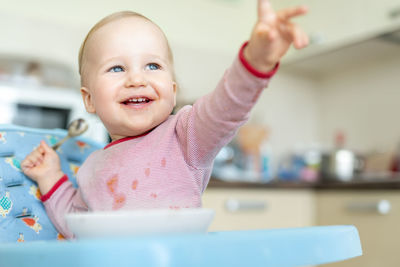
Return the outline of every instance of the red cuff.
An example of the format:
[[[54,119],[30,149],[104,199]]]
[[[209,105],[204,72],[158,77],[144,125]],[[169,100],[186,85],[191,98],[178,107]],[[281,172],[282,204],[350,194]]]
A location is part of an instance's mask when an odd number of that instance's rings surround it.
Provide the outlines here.
[[[255,76],[259,78],[271,78],[277,71],[279,67],[280,63],[278,62],[272,70],[268,72],[261,72],[256,69],[252,66],[250,64],[245,58],[244,55],[244,48],[247,46],[248,42],[247,40],[242,46],[239,52],[239,58],[244,67],[251,73]]]
[[[44,202],[50,198],[53,194],[64,182],[68,181],[68,177],[65,173],[54,185],[46,194],[41,196],[41,201]]]

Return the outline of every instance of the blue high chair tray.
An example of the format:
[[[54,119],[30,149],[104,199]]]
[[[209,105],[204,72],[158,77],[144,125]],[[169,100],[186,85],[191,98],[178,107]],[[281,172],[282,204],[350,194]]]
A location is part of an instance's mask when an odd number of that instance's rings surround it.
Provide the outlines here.
[[[246,267],[271,266],[275,267],[304,266],[315,265],[344,260],[362,255],[362,251],[359,236],[357,230],[354,226],[321,226],[315,227],[268,230],[237,231],[219,232],[204,234],[181,235],[145,236],[122,239],[93,239],[69,241],[43,241],[24,243],[16,243],[0,244],[0,267],[25,267],[38,266],[47,267],[54,266],[63,267],[72,266],[76,267],[85,266],[107,267],[114,266],[167,267],[171,266],[194,267],[241,266]]]

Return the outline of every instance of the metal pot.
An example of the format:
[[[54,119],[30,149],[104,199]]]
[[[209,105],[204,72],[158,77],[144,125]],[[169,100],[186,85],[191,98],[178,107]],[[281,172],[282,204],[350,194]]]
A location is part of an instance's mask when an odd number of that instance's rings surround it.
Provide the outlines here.
[[[362,162],[356,156],[352,151],[345,149],[337,149],[333,153],[322,155],[321,168],[320,170],[321,174],[321,178],[324,179],[340,181],[349,181],[353,179],[355,172],[359,171],[362,166]]]

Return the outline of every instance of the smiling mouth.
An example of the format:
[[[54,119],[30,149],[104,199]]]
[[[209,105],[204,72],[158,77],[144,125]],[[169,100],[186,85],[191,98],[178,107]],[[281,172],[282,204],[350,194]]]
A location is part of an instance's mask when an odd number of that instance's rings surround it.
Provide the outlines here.
[[[153,100],[147,97],[138,97],[136,98],[130,98],[122,102],[122,104],[127,105],[138,105],[150,103],[152,100],[153,102]]]

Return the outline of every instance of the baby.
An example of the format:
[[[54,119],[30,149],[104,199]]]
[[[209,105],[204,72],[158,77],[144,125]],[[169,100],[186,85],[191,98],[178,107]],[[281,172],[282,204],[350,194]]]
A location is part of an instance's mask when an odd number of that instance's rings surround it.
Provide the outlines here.
[[[107,129],[112,140],[108,145],[90,155],[78,171],[77,180],[79,187],[75,189],[60,167],[60,162],[56,152],[43,141],[21,164],[22,171],[38,184],[47,213],[58,230],[67,238],[73,237],[64,220],[64,214],[73,212],[132,209],[163,208],[175,209],[201,207],[201,194],[208,184],[215,156],[222,147],[231,141],[239,127],[247,121],[251,109],[277,69],[279,61],[292,43],[297,48],[304,48],[308,43],[307,35],[292,22],[290,18],[307,13],[304,7],[291,8],[275,12],[267,0],[258,0],[258,18],[249,41],[243,45],[237,57],[213,92],[197,100],[193,106],[185,106],[175,115],[170,115],[176,103],[177,84],[175,78],[172,53],[167,40],[161,29],[146,17],[130,11],[115,13],[98,22],[88,34],[82,45],[79,56],[79,69],[81,76],[81,92],[87,112],[97,114]]]

